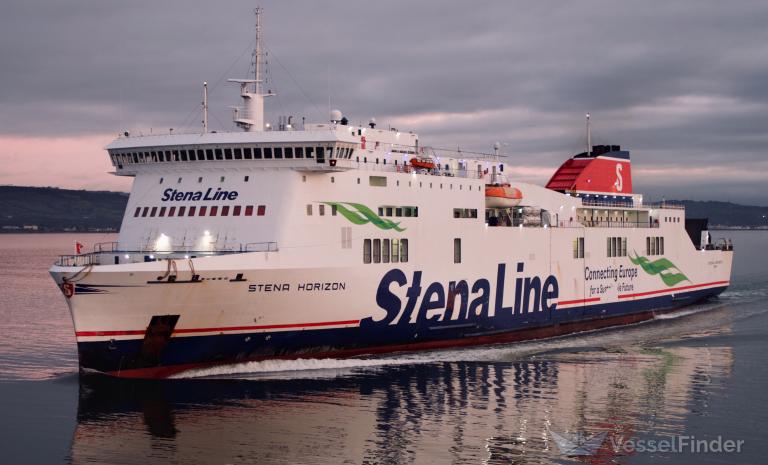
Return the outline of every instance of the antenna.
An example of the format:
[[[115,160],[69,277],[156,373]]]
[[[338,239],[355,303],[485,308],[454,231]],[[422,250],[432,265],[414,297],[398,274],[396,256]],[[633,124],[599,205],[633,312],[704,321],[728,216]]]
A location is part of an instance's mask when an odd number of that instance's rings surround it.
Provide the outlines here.
[[[587,156],[591,156],[592,145],[591,142],[591,136],[590,117],[590,113],[586,113],[586,121],[587,143]]]
[[[203,84],[203,132],[205,135],[208,131],[208,85],[206,81]]]
[[[276,95],[269,91],[263,94],[261,85],[263,81],[261,77],[261,69],[263,53],[261,47],[261,35],[260,16],[263,10],[260,6],[254,9],[255,17],[255,36],[256,40],[253,55],[254,74],[253,79],[228,79],[228,82],[240,83],[240,94],[243,101],[243,108],[234,107],[234,121],[239,127],[248,132],[263,131],[265,127],[264,120],[264,98],[269,96]]]
[[[260,39],[261,39],[260,35],[260,15],[263,10],[260,6],[254,9],[255,19],[255,43],[253,55],[254,73],[254,93],[259,95],[261,88],[260,84],[261,64],[261,59],[262,55]]]

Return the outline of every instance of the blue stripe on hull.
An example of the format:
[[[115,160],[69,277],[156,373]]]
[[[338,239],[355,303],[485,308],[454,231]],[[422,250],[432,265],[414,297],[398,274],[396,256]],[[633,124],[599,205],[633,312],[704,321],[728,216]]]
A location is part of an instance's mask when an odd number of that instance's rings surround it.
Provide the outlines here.
[[[596,322],[595,327],[607,326],[598,324],[601,319],[613,318],[673,309],[689,305],[720,294],[726,286],[670,295],[555,310],[552,315],[542,312],[525,315],[498,315],[493,318],[479,318],[463,322],[449,321],[443,324],[433,323],[324,329],[176,337],[170,339],[162,352],[160,364],[143,362],[141,357],[142,339],[89,342],[77,342],[81,367],[105,372],[144,369],[160,366],[221,363],[281,357],[311,356],[342,351],[374,349],[383,353],[390,346],[437,341],[454,341],[460,346],[462,340],[500,334],[520,332],[576,323]]]

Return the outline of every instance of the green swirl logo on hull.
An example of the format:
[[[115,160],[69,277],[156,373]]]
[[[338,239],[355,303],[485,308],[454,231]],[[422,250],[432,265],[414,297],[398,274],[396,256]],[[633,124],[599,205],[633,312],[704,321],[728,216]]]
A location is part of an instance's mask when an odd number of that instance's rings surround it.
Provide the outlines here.
[[[399,226],[400,222],[395,222],[391,220],[382,218],[369,208],[363,204],[347,202],[321,202],[325,204],[336,208],[337,212],[346,218],[347,220],[356,225],[362,225],[370,223],[383,230],[388,230],[392,229],[398,232],[402,232],[406,229]]]
[[[662,258],[651,262],[647,257],[639,256],[635,250],[635,257],[630,256],[628,257],[632,263],[641,267],[644,271],[650,275],[658,275],[668,287],[672,287],[683,281],[691,281],[681,271],[676,265],[666,258]]]

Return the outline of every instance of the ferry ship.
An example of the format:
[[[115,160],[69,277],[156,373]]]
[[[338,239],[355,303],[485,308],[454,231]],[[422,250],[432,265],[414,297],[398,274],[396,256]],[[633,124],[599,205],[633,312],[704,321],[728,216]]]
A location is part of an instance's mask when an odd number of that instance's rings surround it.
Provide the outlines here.
[[[593,146],[567,159],[544,186],[514,180],[515,166],[495,152],[485,155],[434,149],[422,144],[417,134],[375,125],[353,125],[338,111],[333,111],[329,122],[298,124],[283,116],[272,126],[264,116],[263,56],[258,10],[253,78],[230,80],[239,85],[243,106],[234,110],[234,120],[241,132],[208,132],[206,97],[203,129],[195,134],[133,135],[126,132],[106,147],[116,175],[134,178],[117,243],[97,244],[92,252],[60,257],[49,271],[65,297],[73,320],[81,368],[121,377],[166,377],[192,368],[265,359],[340,357],[509,342],[548,337],[647,320],[657,314],[717,296],[729,285],[733,251],[729,241],[712,242],[704,221],[686,219],[683,207],[666,203],[651,205],[633,191],[630,154],[619,146]]]

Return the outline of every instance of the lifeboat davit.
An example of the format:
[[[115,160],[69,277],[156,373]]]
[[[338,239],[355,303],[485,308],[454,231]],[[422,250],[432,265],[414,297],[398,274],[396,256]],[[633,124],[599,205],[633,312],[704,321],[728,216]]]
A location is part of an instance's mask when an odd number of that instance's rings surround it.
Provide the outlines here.
[[[494,208],[507,208],[519,205],[523,197],[521,192],[519,189],[512,187],[508,184],[493,184],[485,186],[485,192],[486,206]]]
[[[410,160],[410,164],[415,168],[422,169],[426,169],[430,170],[435,168],[436,165],[432,159],[428,157],[415,157]]]

